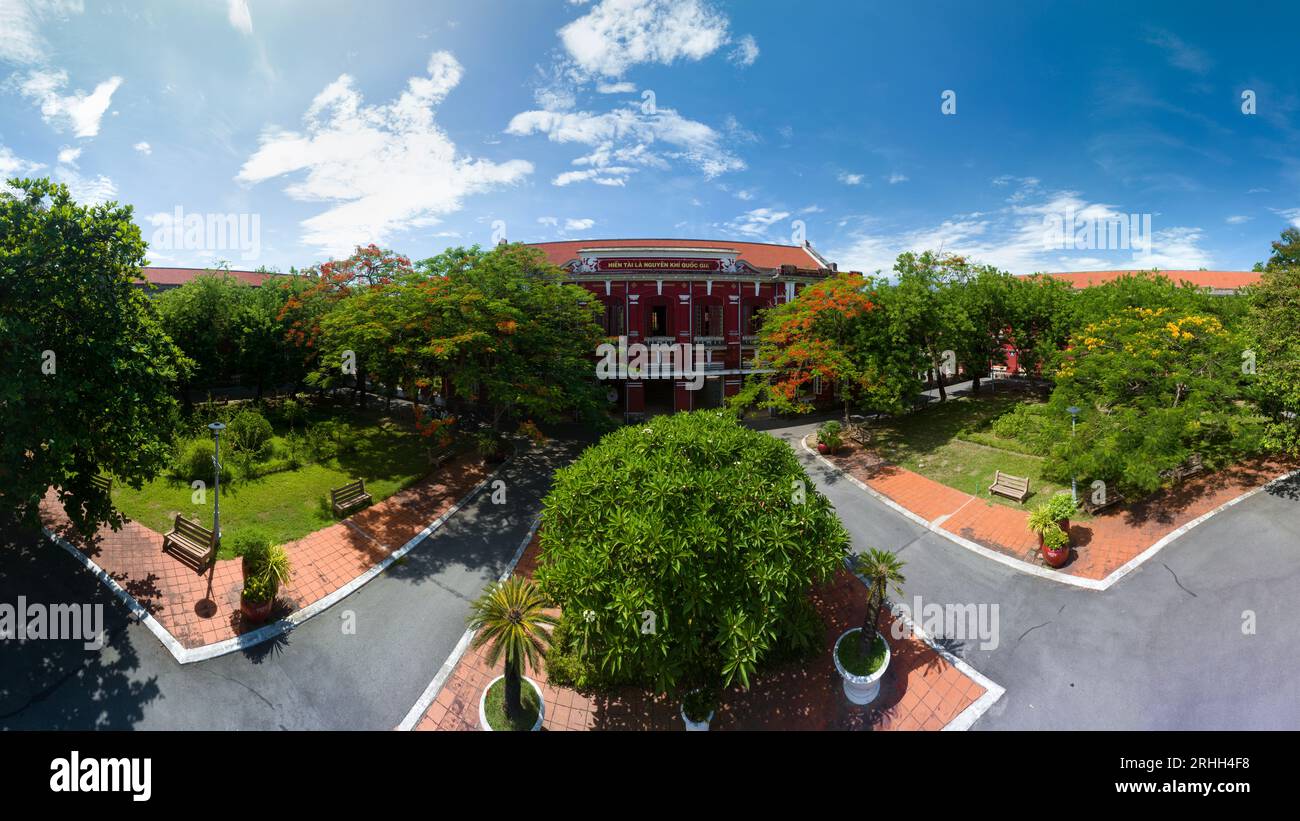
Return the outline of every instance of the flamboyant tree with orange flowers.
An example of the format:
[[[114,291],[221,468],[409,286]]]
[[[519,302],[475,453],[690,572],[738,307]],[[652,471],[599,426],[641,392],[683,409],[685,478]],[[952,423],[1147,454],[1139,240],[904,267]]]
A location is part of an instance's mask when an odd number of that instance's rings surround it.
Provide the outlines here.
[[[321,349],[324,321],[348,298],[378,287],[386,286],[414,273],[414,269],[409,258],[371,244],[366,246],[358,246],[352,255],[342,260],[332,260],[312,267],[304,272],[311,284],[290,296],[285,302],[277,319],[288,324],[287,338],[302,350],[307,365],[313,372],[313,384],[331,388],[343,380],[356,386],[358,405],[364,405],[365,387],[369,369],[373,372],[373,365],[364,354],[367,347],[349,348],[356,356],[349,359],[323,357]],[[336,347],[335,353],[343,353]]]
[[[740,408],[755,406],[802,414],[813,409],[809,394],[814,378],[833,385],[847,417],[852,406],[888,413],[900,409],[904,399],[920,388],[917,375],[925,368],[915,348],[904,345],[895,324],[889,321],[888,285],[883,280],[846,273],[807,286],[791,301],[769,309],[764,317],[756,356],[764,373],[754,374],[730,404]]]

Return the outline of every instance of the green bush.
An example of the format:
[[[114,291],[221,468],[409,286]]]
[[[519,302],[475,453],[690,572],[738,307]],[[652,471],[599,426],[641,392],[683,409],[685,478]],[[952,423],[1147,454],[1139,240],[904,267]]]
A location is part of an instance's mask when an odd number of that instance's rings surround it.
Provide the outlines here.
[[[247,409],[239,412],[234,416],[228,426],[227,435],[233,449],[238,452],[256,458],[262,458],[267,455],[273,435],[272,425],[257,410]]]
[[[277,592],[277,587],[273,580],[263,575],[253,575],[246,578],[242,590],[242,597],[251,603],[262,603],[273,599]]]
[[[1063,436],[1069,436],[1069,419],[1055,419],[1048,405],[1040,404],[1018,404],[1009,412],[994,420],[991,427],[993,433],[1000,438],[1017,441],[1032,455],[1047,456],[1055,443],[1059,442]]]
[[[182,441],[177,447],[177,455],[172,470],[173,477],[188,482],[200,480],[210,484],[213,480],[213,466],[214,444],[211,439],[198,438]],[[221,481],[228,482],[232,479],[229,463],[222,463]]]
[[[824,445],[832,451],[836,450],[841,446],[842,442],[841,434],[842,428],[841,423],[833,419],[822,424],[819,428],[817,434],[817,439],[818,443]]]
[[[807,617],[809,592],[841,568],[850,539],[829,503],[815,488],[787,443],[742,426],[724,410],[669,415],[610,433],[557,474],[544,504],[537,582],[565,613],[574,635],[560,654],[574,653],[586,666],[621,682],[650,686],[660,692],[738,682],[746,687],[755,671],[789,649],[822,640],[818,621]]]

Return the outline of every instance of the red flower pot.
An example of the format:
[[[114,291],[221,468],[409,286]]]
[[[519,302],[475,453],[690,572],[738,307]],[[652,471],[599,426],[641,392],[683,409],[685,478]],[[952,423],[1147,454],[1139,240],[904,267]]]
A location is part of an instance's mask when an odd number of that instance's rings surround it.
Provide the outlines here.
[[[274,604],[274,598],[269,599],[264,602],[256,603],[249,601],[241,595],[240,606],[241,612],[246,619],[253,623],[260,623],[266,621],[269,617]]]
[[[818,442],[817,446],[818,452],[821,454],[825,455],[830,453],[830,448],[826,444]]]
[[[1068,544],[1058,550],[1051,550],[1046,547],[1043,536],[1040,533],[1039,538],[1040,551],[1048,565],[1054,568],[1062,567],[1069,559],[1071,547]]]

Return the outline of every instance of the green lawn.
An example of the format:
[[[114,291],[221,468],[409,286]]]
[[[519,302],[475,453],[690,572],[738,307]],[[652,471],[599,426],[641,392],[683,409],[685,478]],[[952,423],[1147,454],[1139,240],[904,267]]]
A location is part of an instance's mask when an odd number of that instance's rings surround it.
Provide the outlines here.
[[[252,479],[221,483],[222,558],[233,558],[229,546],[240,529],[255,525],[278,542],[292,541],[336,521],[329,506],[329,490],[359,478],[365,480],[366,489],[377,503],[415,482],[429,471],[425,448],[420,436],[404,424],[393,422],[376,413],[332,412],[327,417],[346,424],[356,445],[352,453],[341,453],[318,464],[304,464],[299,468]],[[209,486],[204,504],[194,504],[190,484],[164,476],[145,484],[139,491],[115,482],[112,496],[116,507],[129,517],[160,533],[168,531],[177,512],[211,527],[214,496]],[[282,431],[278,430],[274,441],[277,454],[283,449]]]
[[[873,447],[888,461],[949,486],[994,502],[1015,507],[1033,507],[1057,492],[1070,489],[1042,479],[1041,471],[1044,459],[1028,454],[1029,448],[1021,442],[997,437],[990,429],[993,421],[1019,403],[1035,401],[1022,395],[986,395],[979,398],[950,398],[945,402],[874,425]],[[1013,500],[989,494],[987,489],[993,482],[997,469],[1015,476],[1029,476],[1031,495],[1023,506]]]

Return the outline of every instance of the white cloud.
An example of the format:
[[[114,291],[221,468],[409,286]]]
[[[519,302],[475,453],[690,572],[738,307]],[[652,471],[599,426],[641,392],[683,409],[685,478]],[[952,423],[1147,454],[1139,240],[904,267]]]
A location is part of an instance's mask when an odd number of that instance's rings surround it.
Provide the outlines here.
[[[7,147],[0,145],[0,187],[3,187],[3,180],[13,177],[20,177],[36,171],[44,167],[41,163],[31,162],[18,157]]]
[[[21,93],[39,104],[43,119],[57,130],[71,129],[76,137],[92,137],[98,134],[102,118],[111,103],[112,96],[122,82],[122,77],[115,76],[98,84],[93,92],[88,94],[79,89],[68,95],[59,93],[68,82],[67,72],[60,70],[33,70],[17,85]]]
[[[590,152],[572,161],[583,170],[563,172],[552,183],[561,186],[581,181],[591,181],[608,185],[624,185],[630,175],[645,167],[669,169],[671,160],[684,161],[696,167],[708,178],[745,168],[744,162],[724,148],[720,133],[705,124],[682,117],[674,110],[661,108],[655,113],[646,113],[638,107],[629,106],[603,113],[533,110],[515,115],[505,131],[516,136],[544,133],[551,142],[580,144],[590,147]]]
[[[894,171],[888,178],[888,183],[892,185],[908,181],[910,179],[905,175]]]
[[[754,196],[752,192],[748,190],[739,190],[736,194],[737,199],[744,201],[748,201],[753,200]]]
[[[1071,212],[1080,220],[1103,222],[1127,216],[1124,212],[1110,205],[1090,202],[1071,191],[1044,192],[1036,178],[999,178],[994,185],[1019,184],[1005,206],[992,211],[957,214],[930,226],[897,229],[871,218],[858,219],[848,240],[828,253],[844,269],[891,272],[897,255],[905,251],[941,250],[960,254],[982,264],[990,264],[1017,274],[1050,271],[1163,268],[1168,269],[1194,269],[1211,265],[1209,254],[1200,247],[1203,236],[1200,228],[1177,226],[1151,231],[1149,251],[1133,239],[1128,249],[1063,248],[1051,247],[1046,241],[1048,220],[1065,218]]]
[[[559,30],[560,39],[568,55],[581,71],[588,75],[619,78],[633,65],[644,63],[670,64],[679,59],[698,61],[710,55],[729,42],[728,19],[701,0],[602,0],[582,16]]]
[[[772,227],[791,216],[790,212],[761,207],[749,211],[726,223],[723,228],[729,232],[757,238],[769,238]]]
[[[1207,73],[1214,63],[1206,53],[1192,46],[1173,33],[1162,29],[1152,29],[1147,38],[1147,42],[1163,50],[1169,63],[1178,68],[1201,74]]]
[[[565,230],[570,232],[575,231],[584,231],[594,226],[594,220],[587,218],[582,218],[578,219],[572,218],[568,218],[565,222]]]
[[[114,199],[117,193],[116,185],[107,176],[99,175],[88,177],[81,175],[74,167],[66,165],[60,165],[55,170],[53,175],[55,180],[64,184],[68,187],[74,199],[83,204],[99,204]]]
[[[1274,212],[1285,218],[1295,227],[1300,227],[1300,208],[1295,208],[1291,209],[1277,210]]]
[[[136,142],[133,147],[136,151],[145,155],[150,155],[152,150],[150,144],[146,141]]]
[[[637,86],[633,83],[629,82],[615,82],[611,83],[598,83],[596,86],[596,91],[601,94],[633,93],[637,90]]]
[[[227,13],[230,24],[237,30],[246,35],[252,33],[253,27],[250,11],[246,0],[227,0]]]
[[[760,51],[755,39],[752,35],[745,34],[737,42],[728,59],[738,65],[747,67],[753,64],[758,58]]]
[[[534,170],[531,163],[517,159],[499,163],[463,155],[435,121],[435,108],[462,78],[462,67],[449,52],[437,51],[430,56],[426,76],[412,77],[398,99],[386,105],[366,105],[352,78],[345,73],[318,94],[304,115],[304,133],[272,127],[263,132],[258,150],[246,160],[235,179],[250,184],[305,171],[305,176],[285,186],[286,193],[297,201],[331,203],[326,210],[303,221],[303,242],[337,256],[350,252],[356,244],[384,241],[396,231],[437,224],[441,216],[460,210],[465,197],[519,182]]]
[[[837,176],[838,181],[843,184],[856,186],[861,184],[864,180],[864,176],[861,174],[842,172]]]
[[[1238,224],[1242,224],[1249,221],[1252,217],[1245,215],[1232,215],[1227,217],[1225,221],[1229,224],[1237,225]]]
[[[58,152],[57,159],[60,164],[75,165],[77,160],[82,152],[82,148],[76,148],[65,146]]]
[[[550,217],[541,217],[537,218],[537,222],[542,225],[553,227],[558,226],[558,219],[552,216]]]
[[[82,13],[85,9],[81,0],[0,0],[0,61],[24,65],[45,63],[48,45],[39,30],[41,22],[51,19],[66,19],[69,15]]]

